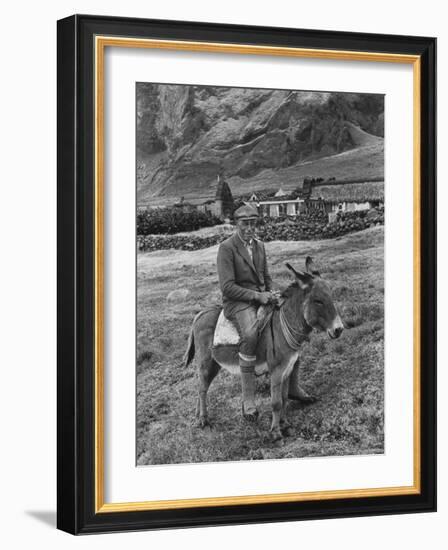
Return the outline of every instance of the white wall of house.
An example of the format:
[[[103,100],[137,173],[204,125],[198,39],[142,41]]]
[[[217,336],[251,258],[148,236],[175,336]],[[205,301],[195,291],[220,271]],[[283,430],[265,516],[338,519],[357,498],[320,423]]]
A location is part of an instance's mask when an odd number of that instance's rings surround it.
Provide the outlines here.
[[[287,215],[295,215],[297,214],[296,203],[288,203],[287,206]]]
[[[343,212],[348,211],[359,211],[371,209],[373,204],[369,201],[364,202],[344,201],[345,202],[336,203],[332,205],[331,210],[332,212],[343,211]]]
[[[279,205],[277,204],[273,204],[269,205],[269,213],[270,217],[278,217],[279,215]]]
[[[355,203],[355,210],[358,211],[363,210],[367,210],[371,208],[371,203],[369,202],[364,202],[362,203]]]

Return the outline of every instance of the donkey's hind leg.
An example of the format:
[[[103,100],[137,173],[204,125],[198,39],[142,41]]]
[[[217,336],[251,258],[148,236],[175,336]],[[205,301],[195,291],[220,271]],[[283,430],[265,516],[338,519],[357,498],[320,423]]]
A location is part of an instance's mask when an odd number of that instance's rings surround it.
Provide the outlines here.
[[[202,361],[199,367],[198,374],[198,393],[196,414],[198,418],[198,425],[202,428],[210,425],[207,408],[207,393],[210,385],[220,370],[220,365],[211,357],[209,357]]]

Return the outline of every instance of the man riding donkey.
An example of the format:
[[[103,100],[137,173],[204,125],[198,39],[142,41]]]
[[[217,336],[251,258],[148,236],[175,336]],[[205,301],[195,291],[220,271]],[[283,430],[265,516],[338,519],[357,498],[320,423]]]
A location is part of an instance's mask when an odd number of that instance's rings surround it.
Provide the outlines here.
[[[256,352],[259,330],[259,321],[257,317],[258,306],[278,303],[280,293],[272,290],[272,281],[268,268],[264,244],[255,237],[258,212],[251,205],[243,205],[234,212],[234,219],[236,223],[236,230],[233,236],[221,243],[218,253],[217,266],[220,286],[223,297],[224,316],[235,324],[240,337],[240,341],[238,357],[241,374],[242,396],[242,414],[246,420],[257,421],[258,413],[255,402],[255,374]],[[307,402],[314,400],[298,384],[298,362],[292,371],[288,398]]]

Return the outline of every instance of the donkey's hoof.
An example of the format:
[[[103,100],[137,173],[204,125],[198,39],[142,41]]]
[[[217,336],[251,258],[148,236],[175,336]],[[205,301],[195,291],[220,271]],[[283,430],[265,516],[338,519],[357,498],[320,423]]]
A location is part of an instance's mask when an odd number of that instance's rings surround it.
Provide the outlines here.
[[[311,404],[316,402],[317,401],[317,397],[304,393],[299,395],[295,394],[288,394],[288,399],[294,401],[299,402],[303,404]]]
[[[280,428],[276,428],[276,429],[271,430],[271,435],[270,433],[271,441],[272,443],[276,443],[278,445],[282,445],[283,443],[283,437]]]
[[[287,420],[280,420],[280,432],[281,430],[283,436],[286,437],[291,437],[294,433],[293,427],[291,425]]]
[[[290,437],[294,434],[294,430],[290,424],[285,424],[281,426],[281,432],[284,437]]]
[[[252,411],[248,412],[245,411],[244,403],[242,403],[242,418],[248,422],[254,423],[258,421],[259,416],[259,411],[256,409]]]
[[[200,429],[211,428],[211,424],[208,418],[206,417],[200,416],[197,422],[198,427],[202,428]]]

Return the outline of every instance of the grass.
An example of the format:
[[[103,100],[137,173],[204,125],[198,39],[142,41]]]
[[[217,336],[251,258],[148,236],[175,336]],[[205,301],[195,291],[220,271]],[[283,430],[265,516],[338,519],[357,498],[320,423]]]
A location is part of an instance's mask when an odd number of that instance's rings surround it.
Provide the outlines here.
[[[384,453],[384,392],[383,251],[384,227],[377,227],[332,240],[297,242],[271,242],[266,245],[271,272],[278,287],[284,288],[291,280],[283,262],[288,261],[300,269],[307,254],[313,256],[322,274],[330,282],[346,328],[340,339],[333,341],[323,334],[313,334],[308,343],[304,344],[301,356],[301,378],[303,386],[319,399],[315,404],[305,406],[290,401],[288,417],[296,432],[279,448],[269,440],[270,408],[269,380],[266,375],[257,379],[257,395],[262,417],[256,425],[245,424],[240,418],[241,394],[239,378],[221,371],[209,390],[209,412],[213,427],[203,430],[197,427],[195,415],[196,391],[196,374],[195,363],[186,368],[180,366],[193,316],[206,305],[220,300],[215,262],[217,247],[191,252],[170,250],[138,254],[137,384],[137,461],[139,465],[289,458],[297,457],[372,454]],[[186,289],[190,293],[182,300],[173,301],[166,298],[175,289]]]

